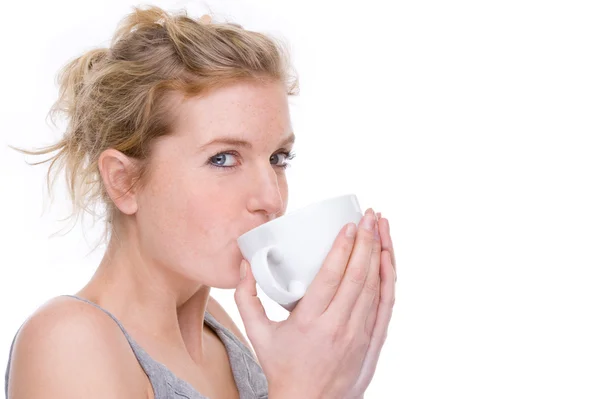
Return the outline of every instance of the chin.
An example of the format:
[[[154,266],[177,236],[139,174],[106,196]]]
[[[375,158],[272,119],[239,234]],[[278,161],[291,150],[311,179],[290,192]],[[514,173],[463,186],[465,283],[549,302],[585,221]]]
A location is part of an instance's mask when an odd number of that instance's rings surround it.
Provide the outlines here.
[[[216,270],[211,282],[210,286],[215,288],[222,289],[235,289],[239,283],[240,279],[240,265],[242,260],[241,256],[234,256],[227,264],[220,267]]]
[[[239,268],[236,268],[234,272],[229,270],[225,273],[221,274],[214,279],[210,285],[211,287],[219,289],[235,289],[239,283],[240,279],[240,273]]]
[[[235,289],[239,283],[240,279],[240,267],[243,257],[238,247],[236,245],[235,248],[226,248],[221,252],[220,256],[214,256],[212,265],[202,271],[201,275],[195,276],[201,284],[219,289]]]

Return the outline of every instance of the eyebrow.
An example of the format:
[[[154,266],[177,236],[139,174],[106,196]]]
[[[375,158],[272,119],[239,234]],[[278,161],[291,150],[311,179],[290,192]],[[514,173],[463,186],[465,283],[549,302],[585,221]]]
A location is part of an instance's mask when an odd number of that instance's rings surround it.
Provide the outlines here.
[[[202,145],[199,149],[203,150],[207,147],[217,144],[223,144],[235,146],[240,147],[244,147],[250,149],[252,148],[252,144],[245,140],[233,138],[223,137],[221,138],[217,138],[212,140],[207,143]],[[280,145],[282,147],[294,143],[296,138],[294,133],[291,133],[288,137],[283,140]]]

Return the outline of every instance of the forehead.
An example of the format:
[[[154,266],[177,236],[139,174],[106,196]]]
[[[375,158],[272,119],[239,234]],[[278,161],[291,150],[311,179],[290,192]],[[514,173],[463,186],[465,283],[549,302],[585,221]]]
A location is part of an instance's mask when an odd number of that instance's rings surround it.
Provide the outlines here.
[[[222,136],[259,140],[274,136],[280,137],[291,133],[291,127],[287,94],[284,85],[278,82],[239,81],[212,90],[199,96],[185,100],[178,108],[174,123],[175,132],[192,134],[201,141],[209,141]]]

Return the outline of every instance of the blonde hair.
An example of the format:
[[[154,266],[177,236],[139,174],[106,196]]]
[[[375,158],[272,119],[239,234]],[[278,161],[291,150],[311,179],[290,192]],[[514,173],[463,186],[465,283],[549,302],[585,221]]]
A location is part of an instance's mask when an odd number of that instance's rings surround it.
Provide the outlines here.
[[[47,181],[50,193],[59,172],[64,171],[73,209],[71,217],[77,220],[85,212],[95,215],[95,207],[100,203],[105,205],[107,222],[111,223],[116,211],[102,184],[97,162],[99,156],[106,148],[113,148],[140,161],[141,166],[149,155],[149,143],[156,138],[169,133],[172,121],[172,94],[182,94],[185,99],[210,89],[234,81],[244,79],[272,80],[284,83],[289,96],[298,93],[298,80],[290,63],[290,57],[283,42],[264,34],[243,29],[240,25],[229,23],[212,23],[206,14],[198,20],[190,18],[185,11],[170,13],[152,6],[143,8],[138,7],[121,21],[108,48],[96,48],[69,62],[58,75],[59,97],[48,114],[54,123],[59,116],[67,121],[66,130],[62,139],[55,144],[36,150],[19,150],[32,155],[56,154],[38,164],[49,162]],[[145,172],[142,166],[140,176]]]

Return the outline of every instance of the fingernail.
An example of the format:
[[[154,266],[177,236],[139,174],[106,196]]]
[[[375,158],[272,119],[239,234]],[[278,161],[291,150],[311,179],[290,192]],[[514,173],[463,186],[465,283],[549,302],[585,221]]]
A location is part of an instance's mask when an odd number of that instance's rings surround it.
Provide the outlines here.
[[[376,213],[378,219],[381,219],[381,212],[377,212],[379,213]]]
[[[240,281],[245,279],[246,275],[246,273],[247,261],[243,260],[240,267]]]
[[[347,226],[346,231],[346,236],[350,238],[354,238],[356,234],[357,228],[356,224],[355,223],[351,223]]]
[[[361,226],[369,231],[373,231],[373,230],[375,223],[374,215],[371,213],[373,212],[369,213],[368,210],[365,216],[362,220],[361,222]]]
[[[365,215],[370,214],[374,215],[374,210],[372,208],[368,208],[366,212],[365,211]]]

